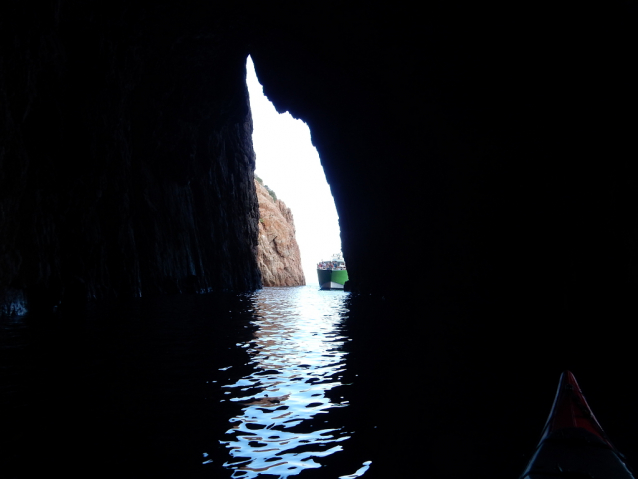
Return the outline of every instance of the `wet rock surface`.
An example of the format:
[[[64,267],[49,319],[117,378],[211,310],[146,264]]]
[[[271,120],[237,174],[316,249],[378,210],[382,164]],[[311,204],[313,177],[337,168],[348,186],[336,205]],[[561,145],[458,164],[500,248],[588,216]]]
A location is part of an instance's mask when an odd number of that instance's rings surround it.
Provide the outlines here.
[[[261,285],[256,260],[258,209],[253,183],[252,123],[245,83],[245,53],[241,48],[227,49],[219,46],[219,32],[203,33],[201,19],[169,7],[149,10],[94,6],[78,9],[59,1],[55,9],[31,9],[27,3],[12,2],[3,6],[0,93],[0,288],[23,292],[30,309],[50,309],[91,299],[218,290],[248,291]],[[8,305],[2,310],[16,310]]]
[[[301,263],[301,257],[299,247],[296,240],[294,221],[292,213],[282,200],[273,198],[262,184],[255,182],[260,214],[258,248],[258,262],[262,277],[263,286],[298,286],[305,285],[305,278]]]

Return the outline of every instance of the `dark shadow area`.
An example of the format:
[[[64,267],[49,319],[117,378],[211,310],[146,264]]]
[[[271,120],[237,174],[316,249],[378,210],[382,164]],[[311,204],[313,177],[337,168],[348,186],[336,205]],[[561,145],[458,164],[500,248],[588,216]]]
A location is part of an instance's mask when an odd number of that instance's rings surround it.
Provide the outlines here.
[[[580,383],[594,412],[614,444],[626,455],[629,465],[635,465],[637,440],[632,426],[638,419],[632,405],[630,379],[634,371],[632,338],[620,335],[614,326],[609,325],[593,329],[579,323],[562,326],[563,316],[553,311],[506,310],[489,307],[407,301],[399,303],[353,296],[350,301],[350,315],[345,332],[354,340],[348,344],[350,362],[348,372],[357,383],[352,400],[354,420],[365,432],[366,443],[361,448],[372,453],[373,465],[366,477],[410,477],[421,474],[439,478],[478,477],[517,478],[533,453],[550,410],[559,376],[563,369],[572,368],[581,377]],[[615,319],[629,321],[629,315],[616,311]]]
[[[218,442],[228,427],[228,419],[236,411],[232,405],[220,403],[223,393],[213,381],[245,374],[240,365],[228,372],[218,370],[228,364],[247,365],[246,352],[234,345],[252,334],[253,304],[249,296],[213,294],[184,296],[129,302],[116,306],[101,304],[83,314],[58,314],[52,317],[30,315],[19,321],[4,321],[2,330],[3,398],[2,467],[4,476],[10,478],[36,477],[60,470],[69,477],[113,475],[127,477],[228,477],[219,463],[202,468],[204,450],[212,455],[223,449]]]

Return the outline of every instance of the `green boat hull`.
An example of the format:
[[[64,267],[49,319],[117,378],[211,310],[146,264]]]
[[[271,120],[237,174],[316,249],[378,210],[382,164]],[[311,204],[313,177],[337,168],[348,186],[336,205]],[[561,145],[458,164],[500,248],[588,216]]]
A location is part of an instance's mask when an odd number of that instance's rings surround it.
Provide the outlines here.
[[[340,289],[344,289],[344,285],[348,278],[347,270],[339,270],[319,269],[317,270],[320,289],[323,290]]]

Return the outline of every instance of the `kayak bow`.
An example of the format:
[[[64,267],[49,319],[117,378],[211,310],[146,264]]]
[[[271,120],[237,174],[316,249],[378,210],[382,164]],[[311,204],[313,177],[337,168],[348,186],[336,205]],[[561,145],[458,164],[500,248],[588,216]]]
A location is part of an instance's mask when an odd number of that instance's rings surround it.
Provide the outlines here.
[[[541,438],[536,450],[520,479],[580,478],[603,479],[635,479],[624,463],[623,457],[610,442],[591,410],[572,373],[566,370],[561,376],[557,392],[551,412],[543,430]]]

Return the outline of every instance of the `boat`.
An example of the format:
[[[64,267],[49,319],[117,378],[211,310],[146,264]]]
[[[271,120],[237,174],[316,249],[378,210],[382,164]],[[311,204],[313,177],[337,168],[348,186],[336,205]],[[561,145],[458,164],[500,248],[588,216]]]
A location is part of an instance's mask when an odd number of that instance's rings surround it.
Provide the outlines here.
[[[322,290],[331,290],[335,289],[339,290],[343,290],[345,284],[348,279],[348,275],[345,263],[341,254],[335,254],[329,261],[320,261],[317,266],[317,271],[320,288]]]
[[[564,371],[561,376],[554,403],[535,452],[520,479],[557,479],[561,478],[634,479],[621,454],[612,444],[591,410],[573,374],[569,371]]]

